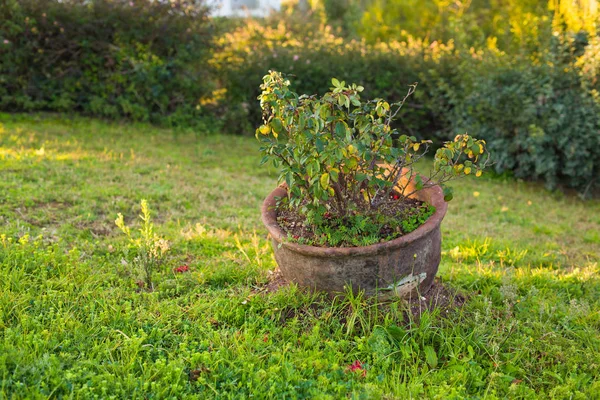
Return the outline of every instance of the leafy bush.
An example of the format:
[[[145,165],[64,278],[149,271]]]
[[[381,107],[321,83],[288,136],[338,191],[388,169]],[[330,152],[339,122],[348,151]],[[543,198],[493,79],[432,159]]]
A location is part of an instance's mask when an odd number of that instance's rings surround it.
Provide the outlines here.
[[[576,188],[585,193],[600,183],[600,104],[593,88],[593,81],[577,66],[576,43],[564,38],[556,41],[554,49],[543,54],[537,59],[525,58],[510,61],[507,56],[482,58],[477,64],[471,61],[461,66],[463,79],[457,83],[457,90],[448,113],[452,128],[447,136],[464,131],[475,132],[487,141],[494,153],[496,170],[500,172],[511,171],[518,177],[540,179],[551,189],[560,184]],[[586,70],[590,76],[595,73],[591,66]]]
[[[360,94],[364,87],[332,79],[333,88],[322,97],[298,95],[289,89],[290,82],[277,72],[270,72],[264,79],[259,98],[264,115],[264,123],[255,131],[262,144],[263,162],[272,161],[280,170],[280,180],[287,184],[289,196],[287,204],[291,210],[305,217],[308,224],[314,226],[316,236],[322,236],[328,245],[352,243],[357,234],[371,238],[370,244],[380,241],[379,234],[385,230],[385,238],[389,239],[415,229],[414,224],[425,220],[418,215],[409,215],[407,229],[403,232],[394,229],[394,233],[389,232],[383,209],[387,206],[408,203],[411,195],[421,189],[441,185],[447,201],[452,198],[452,191],[444,184],[455,177],[473,174],[479,177],[489,160],[484,141],[477,140],[467,135],[457,135],[452,142],[447,142],[435,154],[433,168],[426,179],[415,173],[414,164],[426,154],[432,141],[401,135],[390,124],[417,86],[412,86],[400,102],[389,104],[386,100],[378,99],[361,102]],[[349,238],[339,237],[333,242],[330,235],[346,227]],[[399,216],[395,210],[391,219],[398,223]],[[405,208],[414,208],[412,203]],[[431,213],[426,207],[423,211]]]
[[[438,121],[442,120],[429,105],[430,80],[421,79],[419,71],[426,75],[437,64],[450,62],[452,46],[437,44],[426,45],[418,39],[403,43],[397,42],[372,46],[360,41],[349,41],[337,36],[329,29],[316,26],[312,29],[282,22],[272,24],[250,20],[247,24],[223,35],[218,41],[219,50],[211,60],[223,89],[217,111],[222,117],[228,132],[249,134],[254,132],[254,127],[260,123],[261,112],[256,99],[260,92],[258,88],[262,77],[269,70],[284,71],[300,93],[323,94],[328,90],[322,84],[329,81],[331,76],[338,76],[361,84],[365,89],[365,93],[372,98],[380,97],[395,101],[401,100],[410,84],[420,81],[420,88],[412,102],[406,104],[406,109],[410,109],[411,113],[400,112],[397,124],[405,127],[408,133],[417,135],[419,131],[430,131],[438,129]]]
[[[137,120],[169,123],[173,125],[193,123],[199,113],[196,107],[198,100],[210,91],[206,58],[210,50],[211,30],[207,20],[207,10],[199,0],[178,0],[172,1],[130,0],[7,0],[0,5],[0,109],[8,111],[28,111],[32,110],[73,111],[110,118],[126,117]]]
[[[281,22],[275,25],[250,22],[223,36],[219,41],[220,49],[212,61],[222,86],[220,109],[229,132],[247,132],[259,123],[261,114],[257,102],[259,77],[269,69],[285,71],[299,92],[322,94],[328,89],[321,84],[334,75],[359,83],[369,97],[400,101],[409,83],[419,82],[419,89],[412,100],[406,103],[394,126],[402,133],[420,138],[427,134],[438,145],[460,133],[473,132],[485,140],[496,158],[495,168],[498,172],[513,171],[517,177],[541,179],[551,188],[559,184],[586,192],[599,183],[595,178],[600,164],[597,154],[600,123],[598,85],[600,58],[596,39],[587,40],[582,34],[571,35],[566,39],[554,38],[548,48],[515,56],[499,50],[492,40],[485,49],[457,48],[452,44],[429,43],[412,39],[402,42],[393,42],[370,45],[364,42],[342,39],[328,30],[311,29],[303,36],[294,25]]]

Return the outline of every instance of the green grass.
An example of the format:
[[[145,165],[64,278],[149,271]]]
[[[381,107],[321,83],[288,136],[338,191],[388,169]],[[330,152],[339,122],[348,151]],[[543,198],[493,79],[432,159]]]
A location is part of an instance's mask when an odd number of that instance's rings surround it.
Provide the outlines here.
[[[411,319],[402,300],[383,304],[359,296],[333,299],[301,291],[293,285],[271,292],[264,290],[275,264],[259,215],[260,202],[276,184],[274,170],[258,167],[258,146],[253,138],[173,132],[142,125],[110,124],[91,119],[0,115],[0,388],[0,398],[185,398],[411,398],[598,398],[600,391],[600,202],[545,191],[537,185],[501,178],[468,179],[455,183],[455,195],[443,224],[444,252],[439,275],[444,282],[469,296],[463,308],[425,312],[419,321]],[[165,262],[154,278],[157,289],[153,293],[135,290],[140,277],[126,254],[127,240],[113,222],[120,212],[129,225],[139,226],[140,199],[150,202],[157,234],[169,240],[171,249]],[[364,363],[366,375],[347,369],[356,359]],[[177,274],[172,270],[186,263],[191,272]]]

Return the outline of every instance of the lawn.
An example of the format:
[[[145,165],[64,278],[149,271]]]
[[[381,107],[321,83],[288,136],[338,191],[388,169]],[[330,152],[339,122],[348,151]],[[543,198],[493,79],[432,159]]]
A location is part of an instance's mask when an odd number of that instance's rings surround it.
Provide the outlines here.
[[[0,398],[318,398],[526,398],[539,397],[590,399],[600,395],[600,200],[582,201],[576,195],[549,192],[538,185],[490,175],[456,182],[454,199],[443,224],[443,256],[439,274],[442,284],[466,300],[414,314],[404,300],[385,302],[354,296],[332,298],[304,292],[293,285],[273,285],[275,262],[258,212],[262,200],[276,184],[275,170],[259,166],[258,144],[254,138],[164,130],[141,124],[116,124],[81,118],[69,119],[46,115],[0,115]],[[157,234],[169,241],[170,251],[154,278],[156,291],[140,291],[127,240],[113,222],[121,212],[129,225],[139,227],[140,200],[148,200]]]

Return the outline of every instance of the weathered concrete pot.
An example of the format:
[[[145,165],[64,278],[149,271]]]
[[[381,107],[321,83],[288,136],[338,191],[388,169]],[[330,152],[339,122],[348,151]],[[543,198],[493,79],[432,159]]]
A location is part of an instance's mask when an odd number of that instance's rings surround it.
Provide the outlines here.
[[[440,226],[447,209],[447,204],[444,200],[442,189],[436,186],[418,192],[413,196],[434,206],[437,210],[426,222],[414,231],[406,235],[390,241],[362,247],[315,247],[286,241],[287,236],[277,222],[277,216],[275,208],[277,199],[286,196],[286,187],[278,187],[265,200],[262,207],[262,219],[271,236],[276,260],[284,277],[303,287],[335,293],[343,292],[345,286],[351,286],[353,291],[364,290],[367,295],[379,294],[383,296],[391,296],[396,295],[404,297],[418,293],[424,293],[430,288],[438,269],[441,257],[441,237]]]

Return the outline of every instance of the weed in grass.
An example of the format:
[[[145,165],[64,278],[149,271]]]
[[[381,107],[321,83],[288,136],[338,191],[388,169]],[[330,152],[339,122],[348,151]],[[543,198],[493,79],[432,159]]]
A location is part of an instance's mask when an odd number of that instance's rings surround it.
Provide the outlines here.
[[[120,230],[126,235],[130,245],[124,249],[125,256],[130,259],[137,272],[142,274],[144,280],[139,282],[140,290],[144,287],[150,291],[154,290],[154,285],[152,277],[156,269],[160,267],[169,248],[169,244],[165,239],[158,236],[154,231],[154,226],[151,219],[151,214],[147,200],[142,200],[140,204],[141,208],[141,213],[139,217],[142,221],[142,225],[139,230],[139,237],[132,236],[130,227],[125,224],[123,215],[119,213],[115,223]]]

